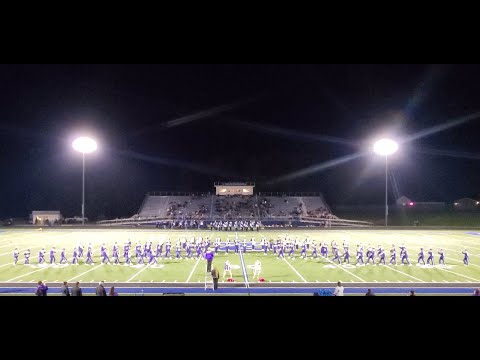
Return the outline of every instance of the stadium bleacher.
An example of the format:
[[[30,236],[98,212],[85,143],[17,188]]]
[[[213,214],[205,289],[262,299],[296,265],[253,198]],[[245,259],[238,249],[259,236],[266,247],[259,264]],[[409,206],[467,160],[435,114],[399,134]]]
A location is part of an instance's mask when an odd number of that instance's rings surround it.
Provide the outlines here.
[[[150,224],[162,228],[193,228],[208,227],[213,221],[231,221],[240,220],[261,222],[265,227],[274,226],[314,226],[327,227],[339,225],[344,226],[366,226],[365,222],[353,220],[343,220],[332,214],[321,193],[260,193],[253,195],[217,195],[209,193],[161,193],[155,192],[147,194],[137,214],[127,219],[120,219],[101,221],[97,223],[107,225],[126,224],[133,224],[137,226],[141,224]]]

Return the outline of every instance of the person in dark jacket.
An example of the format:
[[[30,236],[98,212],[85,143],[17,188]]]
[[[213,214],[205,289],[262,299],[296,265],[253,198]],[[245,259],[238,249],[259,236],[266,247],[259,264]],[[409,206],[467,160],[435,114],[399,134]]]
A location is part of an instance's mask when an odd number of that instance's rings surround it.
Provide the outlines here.
[[[36,292],[36,296],[47,296],[48,287],[45,282],[39,281],[38,280],[38,284]]]
[[[104,281],[101,281],[97,287],[96,288],[96,296],[107,296],[106,291],[104,287]]]
[[[372,290],[373,289],[368,289],[366,294],[364,295],[367,296],[375,296],[375,295]]]
[[[219,271],[217,267],[215,266],[211,272],[212,277],[214,285],[214,290],[216,290],[218,289]]]
[[[118,296],[118,293],[116,292],[114,287],[112,286],[109,292],[108,296]]]
[[[70,296],[70,292],[68,287],[68,283],[65,281],[63,284],[62,288],[61,289],[62,296]]]
[[[71,296],[82,296],[82,290],[79,286],[79,282],[75,282],[77,283],[72,287]]]

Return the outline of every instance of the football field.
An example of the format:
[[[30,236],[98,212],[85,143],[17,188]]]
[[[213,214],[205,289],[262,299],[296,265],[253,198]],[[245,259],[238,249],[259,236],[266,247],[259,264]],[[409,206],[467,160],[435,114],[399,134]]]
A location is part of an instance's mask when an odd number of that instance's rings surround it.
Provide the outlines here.
[[[39,280],[46,281],[51,287],[66,281],[72,283],[79,281],[85,286],[104,280],[109,285],[117,284],[118,288],[141,286],[161,287],[168,286],[203,288],[206,277],[206,261],[202,258],[186,259],[184,248],[179,259],[175,258],[175,243],[181,238],[189,239],[193,236],[214,239],[219,235],[223,244],[229,238],[231,245],[229,255],[224,252],[224,245],[214,258],[213,265],[218,267],[222,277],[225,259],[232,263],[233,282],[220,278],[220,286],[249,287],[317,287],[333,286],[340,280],[345,286],[376,287],[389,286],[410,288],[413,284],[424,287],[459,286],[475,288],[480,286],[480,230],[371,230],[315,230],[306,228],[291,230],[265,230],[258,232],[231,232],[141,229],[34,229],[9,229],[0,231],[0,282],[2,287],[33,286]],[[301,245],[292,258],[286,251],[285,258],[280,258],[270,250],[265,254],[260,245],[262,235],[268,240],[288,237],[292,239],[298,238],[302,242],[307,236],[319,245],[324,241],[328,244],[328,258],[321,257],[318,245],[319,258],[311,258],[312,245],[308,251],[306,260],[300,257]],[[157,258],[157,264],[139,264],[132,253],[133,265],[124,265],[123,245],[130,240],[134,250],[136,242],[152,241],[154,252],[158,243],[169,239],[172,244],[171,258]],[[397,265],[379,265],[376,257],[376,265],[356,265],[355,250],[360,242],[365,249],[370,245],[376,249],[381,245],[386,252],[386,263],[390,260],[389,251],[393,244],[397,249]],[[350,264],[333,262],[330,243],[334,240],[343,254],[343,240],[348,241],[351,255]],[[85,264],[85,258],[81,258],[78,265],[71,265],[73,247],[83,244],[85,252],[89,243],[93,248],[93,265]],[[101,264],[100,245],[105,244],[112,262],[112,248],[116,241],[119,247],[121,265]],[[426,256],[429,249],[434,251],[434,266],[417,264],[418,253],[423,246]],[[247,251],[242,256],[233,252],[233,241],[237,235],[240,241],[247,240]],[[407,249],[412,266],[400,265],[399,247],[403,243]],[[253,276],[253,264],[260,259],[262,267],[260,278],[265,280],[259,283]],[[56,250],[56,264],[49,264],[49,251],[54,246]],[[38,264],[38,253],[42,248],[46,251],[45,256],[46,264]],[[60,253],[65,248],[69,264],[59,264]],[[438,265],[439,249],[445,250],[445,265]],[[31,251],[30,264],[24,265],[24,253],[27,248]],[[463,264],[463,252],[466,248],[470,255],[468,266]],[[13,264],[13,252],[16,247],[20,253],[17,265]],[[253,235],[256,241],[256,250],[251,250],[250,241]]]

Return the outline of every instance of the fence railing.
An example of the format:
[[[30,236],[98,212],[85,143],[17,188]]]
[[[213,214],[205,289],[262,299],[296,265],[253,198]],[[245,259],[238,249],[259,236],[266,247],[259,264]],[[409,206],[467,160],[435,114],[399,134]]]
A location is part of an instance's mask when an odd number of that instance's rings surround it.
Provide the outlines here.
[[[117,225],[140,224],[149,223],[158,221],[162,222],[167,221],[202,221],[204,222],[223,221],[261,221],[266,223],[271,221],[280,222],[291,222],[316,223],[325,227],[356,226],[373,226],[373,223],[365,221],[350,220],[337,218],[333,219],[303,216],[290,216],[262,218],[258,219],[255,217],[239,217],[228,219],[226,219],[220,216],[199,219],[191,218],[182,218],[160,217],[159,216],[145,217],[135,216],[130,218],[123,219],[103,220],[96,223],[100,225]]]
[[[154,192],[149,192],[148,191],[147,196],[203,196],[207,197],[211,195],[211,193],[209,192],[181,192],[161,191],[152,191]]]
[[[287,197],[306,197],[311,196],[320,197],[324,198],[323,197],[322,193],[318,192],[257,192],[257,193],[259,197],[266,196]]]

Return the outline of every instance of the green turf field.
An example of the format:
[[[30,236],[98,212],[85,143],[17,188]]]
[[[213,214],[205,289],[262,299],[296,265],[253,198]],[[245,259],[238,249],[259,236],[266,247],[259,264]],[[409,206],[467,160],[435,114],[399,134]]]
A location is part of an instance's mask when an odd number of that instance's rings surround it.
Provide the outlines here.
[[[329,246],[329,258],[310,259],[304,260],[299,257],[300,251],[296,251],[295,258],[279,259],[270,252],[266,255],[259,251],[255,252],[248,251],[244,256],[244,265],[240,256],[231,251],[229,256],[222,252],[215,256],[214,263],[222,274],[224,261],[228,257],[233,266],[233,277],[237,283],[244,283],[243,267],[247,272],[247,282],[254,283],[252,266],[257,258],[263,263],[261,277],[268,283],[282,282],[289,283],[343,282],[390,283],[480,283],[480,232],[463,230],[314,230],[305,229],[301,230],[271,230],[258,232],[238,232],[239,239],[256,237],[257,245],[262,235],[275,239],[285,234],[302,240],[308,235],[318,243],[326,241]],[[203,283],[205,279],[206,260],[166,259],[158,260],[158,265],[101,265],[99,255],[100,244],[106,243],[111,257],[113,243],[117,242],[123,256],[123,245],[129,238],[134,246],[137,241],[153,241],[154,246],[160,241],[170,238],[173,245],[179,237],[192,235],[215,238],[219,234],[224,242],[227,236],[233,241],[236,232],[178,231],[131,229],[120,230],[106,229],[46,229],[42,230],[9,229],[0,232],[0,282],[13,283],[27,283],[42,280],[49,282],[78,281],[84,283],[101,281],[127,283]],[[397,247],[403,243],[408,249],[412,266],[355,266],[355,247],[360,242],[366,247],[369,243],[376,248],[381,244],[386,251],[388,264],[388,251],[394,243]],[[86,265],[82,258],[79,265],[38,265],[38,252],[43,246],[47,252],[45,257],[48,263],[48,252],[52,246],[56,247],[58,264],[61,249],[65,247],[70,262],[73,248],[78,242],[86,247],[89,242],[93,244],[95,265]],[[446,255],[446,266],[417,266],[417,255],[421,246],[427,251],[431,246],[435,252],[435,265],[438,260],[437,250],[444,248]],[[351,265],[339,265],[331,261],[330,242],[335,239],[341,250],[344,238],[349,241],[351,252]],[[30,265],[23,265],[23,253],[28,247],[31,251]],[[470,254],[470,266],[463,265],[462,251],[466,248]],[[16,246],[20,252],[18,265],[13,265],[13,251]]]

